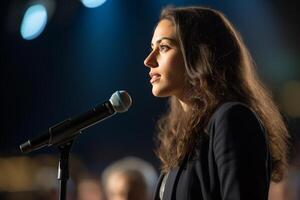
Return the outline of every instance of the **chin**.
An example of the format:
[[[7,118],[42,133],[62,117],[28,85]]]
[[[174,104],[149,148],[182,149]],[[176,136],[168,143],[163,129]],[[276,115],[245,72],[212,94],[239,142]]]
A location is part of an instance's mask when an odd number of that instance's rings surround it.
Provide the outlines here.
[[[153,86],[152,90],[152,94],[156,97],[167,97],[171,96],[166,90],[158,89],[160,88],[155,88],[155,86]]]
[[[163,95],[155,93],[152,92],[153,96],[158,97],[169,97],[167,95]]]

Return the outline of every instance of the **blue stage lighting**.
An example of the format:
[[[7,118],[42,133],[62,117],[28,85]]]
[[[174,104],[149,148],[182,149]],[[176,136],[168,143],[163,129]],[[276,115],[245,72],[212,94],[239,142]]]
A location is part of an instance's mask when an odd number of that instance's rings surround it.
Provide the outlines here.
[[[45,27],[47,22],[47,12],[46,8],[42,5],[41,4],[37,4],[28,8],[23,18],[21,25],[21,35],[24,39],[29,40],[33,39],[37,37],[41,34]]]
[[[84,4],[83,5],[89,8],[94,8],[100,6],[106,2],[106,0],[82,0],[80,1]]]

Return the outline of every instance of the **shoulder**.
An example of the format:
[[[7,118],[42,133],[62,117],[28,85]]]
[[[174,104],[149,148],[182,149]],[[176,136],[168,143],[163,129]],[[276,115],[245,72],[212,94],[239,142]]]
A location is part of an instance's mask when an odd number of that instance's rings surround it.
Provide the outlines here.
[[[208,132],[213,138],[223,140],[227,138],[241,138],[238,140],[251,139],[249,138],[255,139],[259,138],[264,139],[265,135],[264,132],[265,132],[264,128],[255,112],[247,105],[240,102],[226,102],[218,107],[215,111],[210,120],[207,128]]]
[[[215,111],[211,117],[210,122],[209,120],[209,125],[215,124],[216,125],[221,124],[225,122],[233,122],[237,123],[238,122],[242,122],[246,120],[248,122],[252,122],[254,121],[259,124],[259,119],[255,113],[256,112],[252,111],[250,107],[243,103],[239,102],[226,102],[219,106]]]
[[[207,129],[207,134],[204,135],[205,139],[198,140],[205,145],[198,145],[196,148],[196,152],[200,151],[205,152],[209,155],[213,155],[219,162],[221,158],[225,160],[231,156],[237,156],[237,158],[242,158],[238,156],[247,155],[252,155],[256,156],[262,152],[265,152],[266,148],[266,136],[265,131],[254,111],[250,107],[243,103],[239,102],[226,102],[218,107],[214,112],[208,124]],[[199,138],[203,138],[202,136]]]
[[[266,150],[266,145],[267,137],[264,128],[256,114],[250,107],[245,104],[238,102],[227,102],[218,107],[211,118],[208,127],[208,133],[210,140],[210,144],[216,154],[221,155],[227,155],[226,151],[227,152],[233,152],[238,155],[243,154],[253,154],[250,152],[260,153]],[[252,149],[256,146],[256,150]]]

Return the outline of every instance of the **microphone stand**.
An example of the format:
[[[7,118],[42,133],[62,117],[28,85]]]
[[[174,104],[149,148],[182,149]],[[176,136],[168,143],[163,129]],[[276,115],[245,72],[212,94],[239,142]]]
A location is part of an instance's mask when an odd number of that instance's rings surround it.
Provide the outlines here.
[[[73,139],[59,145],[58,148],[60,152],[60,158],[58,166],[58,174],[57,178],[60,182],[60,189],[59,200],[66,200],[67,194],[67,182],[69,178],[69,158],[70,152],[74,139]]]

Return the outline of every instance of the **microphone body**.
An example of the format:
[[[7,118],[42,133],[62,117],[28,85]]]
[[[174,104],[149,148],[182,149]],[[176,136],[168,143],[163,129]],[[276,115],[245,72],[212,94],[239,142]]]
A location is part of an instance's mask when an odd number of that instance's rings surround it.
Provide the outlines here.
[[[33,139],[29,140],[22,144],[20,146],[21,151],[26,153],[35,150],[39,149],[43,147],[48,146],[63,144],[71,140],[79,134],[83,130],[113,115],[117,112],[122,112],[126,111],[131,105],[131,99],[129,95],[124,91],[118,91],[113,94],[110,100],[103,103],[93,108],[88,111],[77,116],[73,118],[69,118],[49,128],[46,132],[39,136]],[[126,101],[124,103],[124,97]]]

